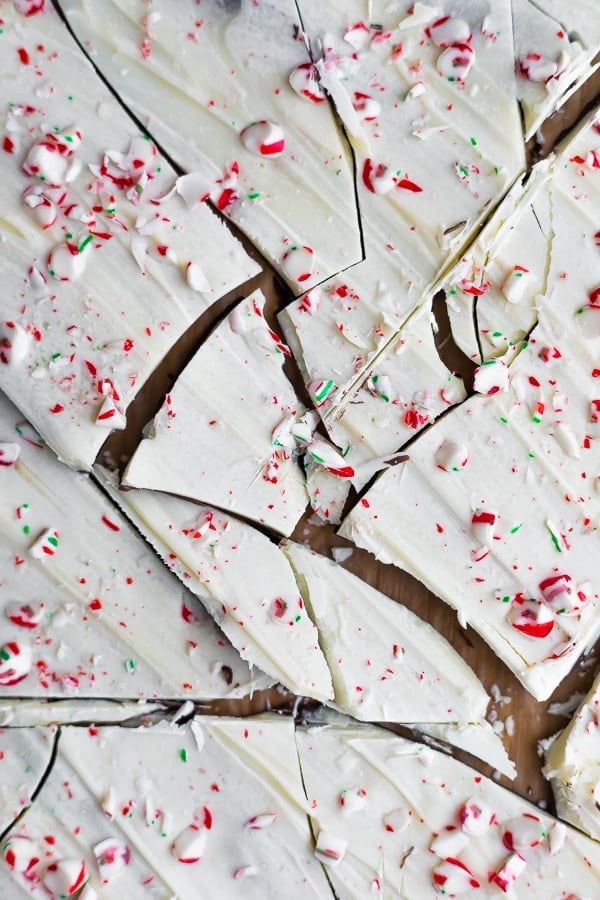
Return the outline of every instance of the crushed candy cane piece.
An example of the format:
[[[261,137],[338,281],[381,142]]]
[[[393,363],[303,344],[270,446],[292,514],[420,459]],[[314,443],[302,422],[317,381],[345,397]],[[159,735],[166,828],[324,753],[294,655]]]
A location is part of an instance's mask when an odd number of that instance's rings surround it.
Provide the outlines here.
[[[513,304],[519,303],[522,299],[533,279],[531,272],[526,268],[517,264],[511,272],[503,284],[501,290],[506,300]]]
[[[346,841],[337,837],[330,832],[321,830],[317,837],[314,855],[321,863],[330,867],[336,867],[342,860],[346,851],[347,845]]]
[[[54,556],[59,545],[59,532],[54,528],[49,528],[42,533],[30,547],[28,552],[33,558],[40,559],[50,558]]]
[[[12,443],[0,442],[0,467],[10,467],[15,465],[19,459],[21,450],[18,444]]]
[[[506,893],[511,885],[515,882],[525,869],[527,864],[525,859],[517,853],[512,853],[506,860],[498,871],[491,876],[490,881],[495,884],[505,893]]]
[[[471,836],[480,836],[486,833],[490,827],[494,818],[494,814],[486,803],[479,798],[472,798],[465,803],[461,808],[459,812],[459,818],[461,827],[465,833]]]
[[[440,893],[451,896],[457,894],[466,893],[479,888],[480,884],[465,864],[459,860],[452,857],[448,857],[434,869],[432,876],[434,888]]]
[[[0,363],[10,367],[18,364],[24,360],[29,350],[30,342],[30,336],[20,324],[12,321],[7,321],[0,324]]]
[[[315,103],[321,103],[327,98],[324,90],[318,80],[318,73],[315,65],[311,61],[300,65],[293,69],[289,77],[289,83],[293,90],[301,97]]]
[[[475,52],[469,44],[465,43],[456,43],[442,52],[437,61],[437,69],[438,73],[449,81],[465,81],[469,74],[476,60]]]
[[[499,392],[503,392],[508,389],[509,379],[509,371],[508,367],[504,361],[499,359],[494,358],[483,362],[481,366],[477,367],[474,374],[474,390],[479,393],[484,394],[489,396]]]
[[[277,124],[264,120],[253,123],[244,128],[240,136],[244,147],[250,152],[258,156],[274,159],[282,155],[285,148],[285,136],[282,128]]]
[[[66,857],[51,863],[46,867],[41,879],[44,886],[51,895],[60,898],[73,896],[82,887],[89,878],[84,860],[71,857]]]
[[[446,438],[438,448],[434,457],[437,467],[445,471],[459,471],[467,465],[468,461],[468,452],[466,447]]]
[[[93,851],[99,868],[102,884],[106,885],[112,883],[124,870],[130,862],[131,858],[131,851],[128,845],[121,841],[113,838],[109,838],[100,842],[94,846]]]
[[[287,250],[284,254],[281,261],[282,269],[285,277],[292,281],[301,284],[310,279],[313,273],[315,262],[313,249],[306,245],[294,245]]]

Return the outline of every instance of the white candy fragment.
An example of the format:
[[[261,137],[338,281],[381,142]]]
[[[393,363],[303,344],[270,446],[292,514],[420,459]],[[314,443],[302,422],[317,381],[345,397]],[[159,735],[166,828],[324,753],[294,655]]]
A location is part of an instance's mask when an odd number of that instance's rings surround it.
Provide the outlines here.
[[[448,15],[436,20],[430,25],[427,30],[434,44],[440,48],[446,48],[458,43],[468,43],[471,38],[471,33],[470,28],[467,22],[457,17]]]
[[[196,813],[194,821],[177,835],[172,845],[172,852],[178,862],[186,864],[194,864],[200,861],[204,852],[209,832],[212,828],[212,815],[208,807],[204,808]]]
[[[24,360],[28,352],[30,343],[30,336],[20,324],[11,321],[7,321],[0,324],[0,363],[10,367],[17,365]]]
[[[493,817],[493,813],[491,809],[485,802],[478,798],[472,798],[463,805],[459,813],[459,817],[462,829],[468,836],[480,836],[486,833],[490,827]]]
[[[531,52],[519,60],[519,72],[521,76],[530,81],[540,83],[546,83],[556,75],[559,68],[557,63],[551,60],[544,58],[540,54]]]
[[[283,130],[278,124],[263,120],[251,124],[242,131],[240,136],[245,149],[258,156],[274,159],[282,155],[285,148],[285,136]]]
[[[496,359],[491,359],[486,361],[480,366],[476,368],[474,375],[474,389],[479,393],[487,395],[492,395],[499,392],[503,392],[508,389],[509,379],[509,373],[508,366],[502,360]]]
[[[89,877],[86,868],[84,860],[71,857],[65,857],[47,866],[42,876],[42,882],[44,886],[52,896],[59,898],[72,896],[82,887]]]
[[[210,291],[210,284],[208,280],[199,265],[192,262],[187,262],[185,270],[187,285],[196,292],[205,293]]]
[[[332,474],[342,478],[350,478],[354,477],[354,470],[352,466],[347,465],[339,452],[329,443],[321,439],[314,439],[309,442],[306,448],[306,452],[313,460],[321,465],[325,468]]]
[[[55,556],[59,543],[59,532],[54,528],[49,528],[44,531],[29,548],[28,552],[31,557],[38,559],[43,559]]]
[[[326,831],[321,830],[318,835],[314,854],[317,859],[325,865],[332,867],[336,867],[342,860],[345,854],[347,846],[347,842]]]
[[[313,273],[315,261],[313,249],[306,245],[294,245],[286,251],[281,260],[282,270],[286,278],[297,283],[301,284],[310,279]]]
[[[350,788],[342,790],[339,797],[339,804],[345,813],[353,813],[364,810],[368,807],[368,799],[366,789],[354,786]]]
[[[544,823],[536,815],[529,813],[525,813],[520,816],[511,819],[504,823],[502,829],[502,837],[504,845],[509,849],[523,855],[529,850],[540,845],[545,837]]]
[[[503,284],[501,289],[504,296],[507,301],[513,304],[519,303],[533,280],[533,276],[528,269],[520,265],[516,265],[511,272]]]
[[[454,826],[448,826],[440,833],[435,837],[430,846],[430,851],[442,859],[445,859],[449,857],[456,858],[469,842],[469,837],[465,832],[460,830]]]
[[[26,836],[12,835],[3,845],[3,852],[4,860],[11,870],[19,873],[32,874],[37,865],[39,864],[42,854],[33,840]]]
[[[19,445],[12,443],[0,442],[0,467],[9,467],[15,465],[19,458],[21,451]]]
[[[131,851],[127,844],[113,838],[108,838],[95,845],[93,849],[99,869],[102,883],[106,885],[112,883],[124,870],[130,862],[131,858]]]
[[[51,276],[59,281],[68,282],[74,281],[82,275],[85,269],[87,261],[88,253],[85,252],[86,247],[81,250],[75,245],[69,242],[64,242],[56,247],[49,253],[48,260],[48,270]]]
[[[467,465],[468,459],[468,453],[467,449],[464,445],[455,443],[455,442],[446,438],[438,448],[434,457],[437,466],[444,471],[459,471]]]
[[[246,821],[245,827],[251,830],[261,830],[271,826],[277,820],[277,815],[274,811],[253,816]]]
[[[104,400],[99,410],[95,420],[96,424],[103,427],[114,430],[123,430],[126,426],[126,416],[118,406],[112,396],[108,395]]]

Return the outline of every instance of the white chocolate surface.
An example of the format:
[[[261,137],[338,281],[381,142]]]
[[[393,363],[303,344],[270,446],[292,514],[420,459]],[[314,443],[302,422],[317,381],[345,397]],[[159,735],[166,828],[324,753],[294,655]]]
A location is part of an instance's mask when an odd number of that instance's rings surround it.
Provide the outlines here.
[[[323,700],[333,697],[330,674],[319,646],[317,630],[306,610],[289,564],[279,549],[264,535],[247,524],[218,510],[152,491],[116,491],[111,480],[99,470],[100,476],[116,501],[157,551],[163,560],[200,600],[243,658],[297,693]]]
[[[32,796],[38,787],[51,759],[56,730],[49,728],[0,728],[0,831],[4,833],[30,803]]]
[[[597,677],[591,689],[579,706],[571,722],[551,744],[545,754],[544,774],[551,781],[558,813],[563,818],[595,839],[600,841],[600,717],[600,677]]]
[[[528,896],[557,900],[573,896],[594,897],[600,889],[600,846],[460,763],[432,749],[405,740],[373,726],[357,726],[299,729],[296,733],[301,767],[315,829],[348,846],[337,865],[331,863],[327,870],[337,895],[343,900],[370,896],[418,898],[432,898],[445,891],[445,895],[518,898]],[[538,845],[522,850],[526,864],[517,881],[504,892],[489,878],[500,871],[511,855],[506,842],[520,842],[531,833]],[[461,826],[460,811],[465,807],[480,806],[483,821],[494,815],[493,823],[486,828],[471,817],[465,815],[465,828]],[[462,889],[452,890],[452,882],[433,884],[434,873],[453,873]],[[460,861],[471,873],[464,883],[465,872],[447,859]]]
[[[306,508],[308,500],[303,473],[293,454],[275,443],[274,431],[285,419],[298,420],[305,412],[282,368],[284,356],[290,352],[268,325],[263,315],[264,298],[259,290],[237,305],[209,336],[180,376],[154,421],[151,433],[139,446],[126,470],[123,483],[127,486],[165,491],[215,505],[257,521],[286,535],[290,534]]]
[[[237,9],[218,3],[204,4],[202,9],[173,0],[157,0],[150,11],[142,0],[92,0],[68,0],[62,4],[71,25],[100,70],[162,146],[182,167],[196,175],[201,190],[247,235],[284,278],[296,294],[363,258],[355,199],[351,156],[328,102],[312,102],[294,91],[289,80],[296,66],[311,62],[302,37],[296,4],[290,0],[275,3],[243,1]],[[281,128],[286,143],[279,156],[255,155],[240,135],[252,122],[268,122]]]
[[[37,427],[61,458],[73,466],[89,468],[113,427],[122,428],[128,404],[182,333],[218,298],[257,272],[258,266],[204,203],[190,210],[177,193],[159,203],[175,186],[176,174],[139,132],[88,64],[50,3],[42,14],[25,17],[9,2],[1,3],[3,52],[0,61],[0,204],[0,234],[3,244],[3,305],[0,323],[0,343],[7,341],[6,322],[19,328],[19,342],[7,363],[0,358],[0,386]],[[34,160],[39,174],[26,174],[23,165],[31,171]],[[195,275],[190,287],[189,266]]]
[[[55,698],[131,698],[176,697],[217,698],[244,696],[260,683],[204,612],[198,601],[169,574],[127,522],[85,475],[73,473],[43,444],[6,398],[0,396],[0,444],[15,443],[20,455],[15,465],[0,467],[0,551],[3,560],[0,587],[0,640],[5,656],[0,655],[1,692],[4,697]],[[43,545],[49,553],[37,556],[41,535],[54,532],[59,536]],[[13,664],[17,681],[9,675]]]
[[[249,719],[202,718],[182,727],[157,726],[138,730],[106,727],[92,730],[74,727],[62,728],[57,759],[40,795],[3,845],[3,856],[20,845],[14,836],[30,838],[31,854],[38,853],[41,861],[30,868],[43,882],[34,884],[13,868],[13,890],[23,886],[29,896],[48,898],[44,886],[48,864],[65,858],[83,861],[90,885],[102,899],[158,897],[195,900],[200,883],[205,898],[260,898],[283,895],[299,899],[332,897],[324,873],[313,855],[306,803],[301,784],[292,720],[273,717]],[[98,866],[92,849],[108,838],[127,861],[123,864]],[[0,861],[0,872],[10,871],[5,861]]]

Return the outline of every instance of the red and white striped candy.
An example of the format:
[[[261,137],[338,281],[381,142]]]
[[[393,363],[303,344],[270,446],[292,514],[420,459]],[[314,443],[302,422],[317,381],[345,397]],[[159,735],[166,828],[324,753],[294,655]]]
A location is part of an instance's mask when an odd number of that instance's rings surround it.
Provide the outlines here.
[[[58,215],[58,211],[55,204],[49,197],[45,196],[43,186],[35,184],[29,187],[23,194],[23,202],[31,210],[36,221],[44,231],[51,227],[56,223]]]
[[[502,823],[502,841],[507,850],[523,854],[542,843],[545,837],[545,825],[539,817],[531,813],[525,813]]]
[[[27,644],[19,643],[15,641],[8,641],[0,647],[0,686],[12,686],[17,684],[26,678],[32,667],[32,648]]]
[[[464,848],[469,842],[469,837],[464,831],[460,830],[455,826],[447,826],[434,838],[430,845],[430,851],[442,859],[450,857],[455,858]]]
[[[27,878],[32,879],[34,876],[34,871],[40,861],[42,854],[33,840],[28,837],[19,835],[9,837],[3,845],[3,851],[4,859],[11,870],[21,873]]]
[[[354,468],[346,464],[344,459],[339,452],[335,450],[333,446],[327,442],[321,439],[313,439],[307,446],[306,450],[310,457],[325,468],[332,474],[342,478],[350,478],[354,477]]]
[[[10,367],[17,365],[24,360],[28,352],[30,344],[30,336],[20,324],[12,321],[6,321],[0,324],[0,363]]]
[[[315,262],[313,249],[306,245],[294,245],[287,250],[281,260],[282,270],[286,278],[297,283],[301,284],[310,279],[313,273]]]
[[[437,467],[445,471],[458,471],[466,466],[468,461],[468,453],[467,449],[464,445],[456,443],[449,439],[445,439],[438,448],[434,457]]]
[[[497,513],[487,510],[478,510],[473,513],[471,521],[471,532],[476,541],[486,547],[491,548],[494,535],[494,529],[498,519]]]
[[[486,361],[480,366],[476,368],[474,375],[474,390],[479,393],[489,396],[499,392],[503,392],[508,389],[509,377],[509,371],[505,361],[498,359],[491,359]]]
[[[54,140],[52,135],[47,135],[45,140],[36,143],[31,147],[23,164],[23,171],[30,176],[37,176],[47,184],[60,185],[64,183],[69,166],[68,157],[61,150],[59,146]]]
[[[240,136],[243,144],[248,151],[256,155],[273,159],[281,156],[285,148],[285,136],[283,130],[278,124],[270,122],[266,120],[262,120],[249,125],[242,131]]]
[[[185,270],[186,280],[188,285],[193,291],[205,293],[210,291],[210,284],[206,276],[198,264],[190,261],[186,265]]]
[[[347,846],[347,842],[337,837],[330,832],[321,830],[317,837],[314,854],[317,859],[325,865],[333,868],[339,865],[345,854]]]
[[[84,860],[70,857],[65,857],[48,865],[42,876],[42,883],[52,896],[60,898],[72,896],[85,884],[89,876],[87,872]]]
[[[557,854],[564,846],[567,836],[567,828],[563,823],[556,821],[550,826],[548,835],[549,851],[551,856]]]
[[[89,253],[84,250],[80,253],[77,245],[67,241],[60,244],[49,253],[47,262],[48,270],[53,278],[65,282],[70,282],[74,281],[82,275],[85,269]]]
[[[316,67],[311,61],[300,65],[293,69],[289,78],[289,83],[297,95],[315,103],[321,103],[327,98],[324,90],[318,80],[318,73]]]
[[[491,876],[490,881],[496,884],[505,894],[511,885],[515,882],[525,869],[527,864],[525,859],[517,853],[513,853],[507,858],[502,866],[496,873]]]
[[[301,311],[310,313],[312,315],[318,310],[323,298],[323,293],[319,288],[315,288],[304,294],[299,303],[299,307]]]
[[[519,60],[519,72],[522,77],[533,82],[540,83],[545,83],[555,76],[558,71],[558,64],[552,60],[546,59],[537,53],[531,52]]]
[[[381,104],[368,95],[360,92],[354,92],[353,107],[361,119],[368,122],[375,120],[381,111]]]
[[[363,164],[362,179],[365,186],[370,192],[379,195],[387,194],[396,186],[396,176],[394,171],[384,164],[380,163],[374,163],[372,159],[367,158]]]
[[[437,61],[437,69],[439,74],[451,81],[464,81],[468,76],[476,60],[476,56],[474,50],[466,43],[457,43],[442,52]]]
[[[567,612],[572,611],[577,604],[577,596],[573,589],[572,580],[569,575],[563,573],[544,579],[539,585],[544,601],[556,611],[560,612],[564,611]]]
[[[19,458],[21,451],[19,445],[12,443],[0,442],[0,467],[10,467],[16,464]]]
[[[50,528],[45,530],[29,548],[28,552],[33,558],[40,559],[48,558],[54,556],[58,547],[59,541],[59,533],[55,528]]]
[[[98,412],[95,420],[95,424],[109,429],[118,430],[123,430],[126,426],[127,421],[124,413],[115,402],[112,396],[106,396]]]
[[[112,838],[108,838],[95,845],[93,849],[94,853],[99,869],[102,884],[110,884],[121,874],[130,862],[131,858],[131,852],[129,846],[122,841]]]
[[[468,43],[472,37],[470,28],[467,22],[457,17],[447,15],[437,20],[428,27],[427,32],[434,44],[442,49],[458,43]]]
[[[5,610],[6,617],[14,624],[30,630],[36,628],[41,621],[44,613],[45,605],[43,602],[32,604],[25,603],[21,605],[16,601],[8,604]]]
[[[506,300],[513,304],[519,303],[522,299],[528,287],[533,280],[533,276],[528,269],[520,265],[516,265],[503,283],[501,290]]]
[[[512,626],[526,636],[539,639],[547,637],[553,629],[555,624],[552,612],[544,603],[533,599],[519,599],[513,605],[509,613],[509,620]]]
[[[463,831],[470,836],[480,836],[486,833],[490,827],[494,818],[494,814],[491,809],[485,802],[478,798],[472,798],[465,803],[461,808],[459,812],[459,818]]]
[[[463,894],[479,888],[480,884],[465,864],[458,860],[450,856],[434,869],[432,876],[433,885],[438,892],[446,895]]]
[[[45,11],[45,0],[13,0],[16,10],[26,17],[29,17]]]

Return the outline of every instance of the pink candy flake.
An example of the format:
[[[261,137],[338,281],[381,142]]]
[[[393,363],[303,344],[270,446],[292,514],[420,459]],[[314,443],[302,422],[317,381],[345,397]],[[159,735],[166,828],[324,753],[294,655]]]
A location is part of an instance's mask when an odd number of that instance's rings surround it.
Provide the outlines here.
[[[318,72],[316,67],[312,62],[308,62],[298,65],[290,74],[289,81],[290,85],[297,95],[314,103],[321,103],[327,98],[324,90],[318,80]]]

